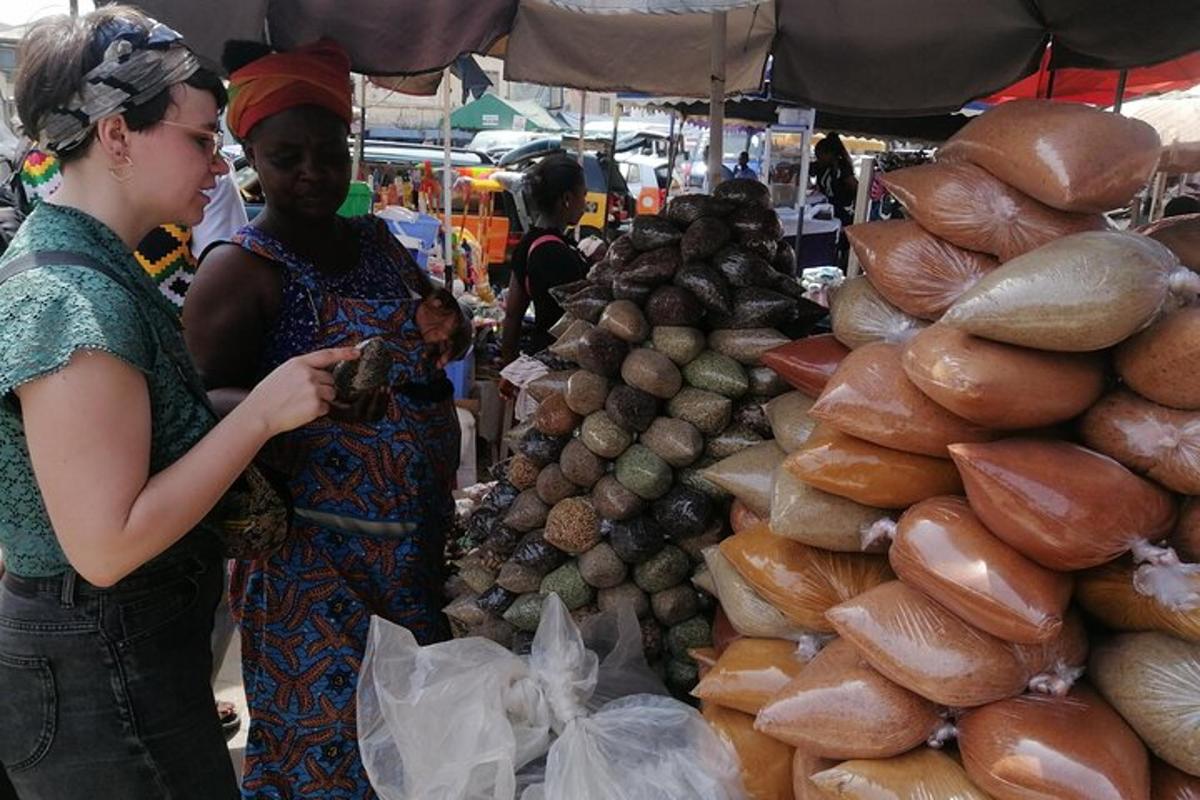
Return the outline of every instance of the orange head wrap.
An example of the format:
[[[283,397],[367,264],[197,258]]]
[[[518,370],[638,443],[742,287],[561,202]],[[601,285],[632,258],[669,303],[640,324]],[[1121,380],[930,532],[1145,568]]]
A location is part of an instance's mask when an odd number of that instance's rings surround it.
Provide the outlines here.
[[[328,109],[344,120],[348,125],[352,124],[352,95],[349,57],[341,46],[328,38],[290,51],[265,56],[231,73],[227,117],[229,129],[238,139],[244,139],[259,121],[290,108],[305,105],[313,105]]]

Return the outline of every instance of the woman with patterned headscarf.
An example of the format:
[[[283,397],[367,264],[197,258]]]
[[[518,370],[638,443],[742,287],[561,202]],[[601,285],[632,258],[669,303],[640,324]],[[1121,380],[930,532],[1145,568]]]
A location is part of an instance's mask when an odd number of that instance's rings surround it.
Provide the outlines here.
[[[218,423],[186,353],[177,316],[131,253],[148,231],[165,222],[195,223],[200,219],[215,177],[226,169],[218,154],[217,115],[226,95],[215,75],[204,71],[176,33],[130,8],[112,6],[81,18],[57,17],[35,23],[22,43],[15,93],[22,124],[62,164],[62,186],[30,214],[0,262],[0,542],[6,564],[0,588],[0,760],[19,797],[59,800],[89,795],[126,800],[226,800],[237,796],[237,785],[213,703],[209,635],[221,587],[223,563],[217,533],[238,525],[223,498],[268,438],[325,414],[335,393],[327,367],[358,354],[347,348],[300,356],[263,378],[234,412]]]
[[[438,641],[449,632],[440,611],[445,537],[452,520],[459,433],[450,384],[441,368],[464,348],[468,325],[452,296],[435,289],[381,221],[370,216],[345,219],[336,213],[348,192],[351,164],[347,139],[351,120],[350,61],[338,44],[325,40],[285,53],[265,53],[245,45],[227,49],[231,100],[226,120],[258,174],[267,200],[265,210],[230,243],[209,250],[185,303],[184,320],[188,343],[209,387],[227,394],[231,407],[258,378],[289,357],[312,348],[376,341],[392,363],[380,370],[382,386],[334,416],[310,424],[277,441],[276,462],[289,475],[298,526],[296,537],[270,558],[235,564],[230,605],[240,619],[244,677],[251,718],[243,781],[245,798],[374,798],[357,747],[355,692],[372,614],[406,625],[423,643]]]

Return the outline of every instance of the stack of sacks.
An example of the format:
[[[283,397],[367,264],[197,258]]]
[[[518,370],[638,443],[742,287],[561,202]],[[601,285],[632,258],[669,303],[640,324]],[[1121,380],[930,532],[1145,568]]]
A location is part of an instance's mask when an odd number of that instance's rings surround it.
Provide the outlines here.
[[[833,297],[833,336],[808,338],[772,349],[762,359],[797,390],[767,404],[775,441],[788,454],[776,473],[769,509],[747,507],[764,525],[740,516],[741,530],[716,548],[726,563],[709,567],[724,614],[752,646],[718,648],[696,694],[723,708],[715,724],[749,758],[782,744],[794,747],[792,790],[759,797],[848,798],[1151,800],[1200,796],[1200,521],[1200,443],[1200,309],[1193,306],[1200,278],[1180,263],[1188,237],[1165,240],[1107,230],[1101,211],[1127,204],[1153,170],[1160,148],[1152,130],[1138,122],[1082,106],[1032,101],[1006,104],[977,118],[943,149],[938,163],[890,173],[885,180],[915,220],[855,225],[848,233],[867,271]],[[792,650],[760,639],[771,635],[797,644]],[[817,635],[836,635],[812,658]]]
[[[757,366],[761,353],[804,334],[827,310],[802,298],[803,288],[794,276],[795,260],[762,183],[741,180],[725,182],[716,194],[676,197],[662,216],[639,217],[628,234],[617,239],[586,280],[554,289],[566,312],[550,351],[563,362],[529,388],[539,405],[502,480],[469,526],[479,544],[458,563],[457,596],[446,610],[458,635],[484,635],[522,652],[538,624],[546,597],[556,593],[578,619],[626,604],[641,618],[647,655],[664,670],[668,685],[684,694],[695,685],[699,668],[688,652],[709,645],[713,635],[712,602],[689,580],[698,572],[702,586],[709,580],[703,552],[727,534],[729,491],[704,476],[707,466],[731,463],[727,484],[765,483],[756,512],[767,512],[771,476],[785,454],[772,441],[764,405],[788,387],[772,370]]]

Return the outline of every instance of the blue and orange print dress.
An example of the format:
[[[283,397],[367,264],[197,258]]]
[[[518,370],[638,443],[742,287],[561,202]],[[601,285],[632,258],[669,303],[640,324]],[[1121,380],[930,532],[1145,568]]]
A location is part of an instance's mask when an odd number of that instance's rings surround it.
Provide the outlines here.
[[[231,583],[231,608],[240,623],[244,680],[251,717],[242,790],[245,798],[332,800],[374,798],[356,744],[356,685],[372,613],[409,628],[423,644],[446,639],[449,630],[440,611],[444,544],[453,516],[452,487],[457,466],[459,431],[446,375],[428,358],[416,322],[418,266],[376,219],[365,217],[348,221],[361,238],[361,256],[356,267],[332,279],[265,233],[247,226],[233,240],[242,247],[281,266],[285,277],[280,317],[264,351],[263,374],[295,355],[381,336],[389,345],[393,357],[391,398],[384,419],[373,423],[340,423],[325,417],[287,435],[282,447],[296,467],[289,476],[296,513],[294,536],[279,552],[263,560],[236,562]]]

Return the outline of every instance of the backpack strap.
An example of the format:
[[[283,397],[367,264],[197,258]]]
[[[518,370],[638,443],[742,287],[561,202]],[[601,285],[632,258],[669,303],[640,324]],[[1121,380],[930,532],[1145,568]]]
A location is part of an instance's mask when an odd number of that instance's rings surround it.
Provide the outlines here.
[[[79,266],[93,269],[104,274],[124,288],[131,289],[126,280],[113,268],[88,254],[74,251],[58,250],[54,251],[41,251],[24,254],[13,259],[0,270],[0,284],[17,275],[32,269],[51,266]]]
[[[532,297],[531,279],[528,267],[528,259],[536,248],[545,243],[554,242],[563,243],[562,237],[552,234],[544,234],[533,241],[528,248],[526,255],[525,289],[527,294]]]

